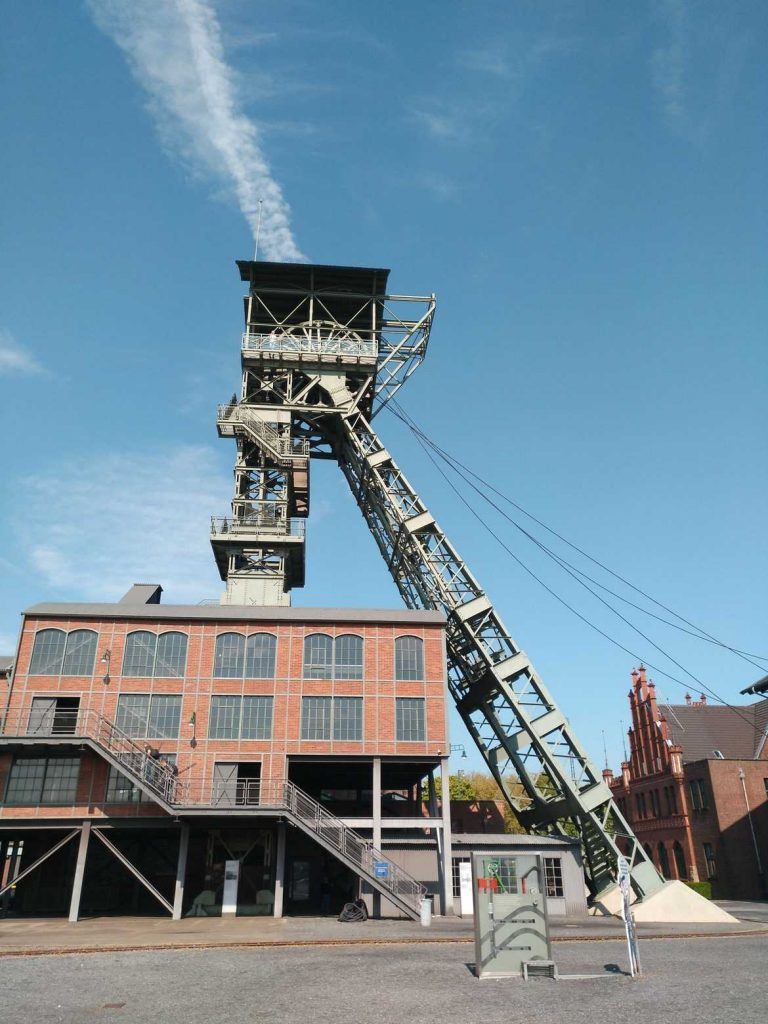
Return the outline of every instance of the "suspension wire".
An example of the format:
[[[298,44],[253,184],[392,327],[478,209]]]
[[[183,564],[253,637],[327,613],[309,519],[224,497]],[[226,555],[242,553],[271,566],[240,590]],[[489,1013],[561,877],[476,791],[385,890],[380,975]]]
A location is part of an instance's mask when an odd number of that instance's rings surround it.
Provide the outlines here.
[[[688,690],[688,684],[625,646],[594,623],[550,587],[520,559],[465,498],[437,462],[418,433],[414,432],[418,442],[429,459],[454,493],[473,516],[522,569],[544,588],[553,597],[582,621],[612,644],[638,661],[645,664],[656,672]],[[742,713],[738,708],[727,701],[663,649],[580,579],[570,573],[575,579],[631,628],[648,642],[706,691],[716,700],[753,727],[755,722]],[[484,495],[469,481],[465,481],[476,490],[479,495],[498,509],[493,502]],[[503,511],[499,510],[502,515],[509,519]],[[554,556],[555,561],[561,564],[558,558]]]
[[[552,557],[559,560],[575,572],[622,602],[667,625],[695,638],[725,649],[764,672],[767,666],[751,659],[757,659],[768,662],[768,656],[751,654],[725,643],[654,598],[583,550],[515,502],[454,456],[444,450],[426,434],[394,399],[392,405],[397,406],[397,411],[390,409],[391,413],[399,419],[414,433],[418,435],[448,464],[457,472],[456,465],[473,477],[491,491],[590,561],[641,595],[697,631],[693,632],[639,605],[601,583],[555,552],[500,509],[484,495],[480,495],[502,515],[535,544]]]

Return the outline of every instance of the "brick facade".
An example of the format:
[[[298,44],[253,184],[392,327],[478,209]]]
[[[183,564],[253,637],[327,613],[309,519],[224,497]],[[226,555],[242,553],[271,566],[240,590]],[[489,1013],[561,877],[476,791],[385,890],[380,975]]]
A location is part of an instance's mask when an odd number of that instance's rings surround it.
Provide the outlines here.
[[[712,882],[714,894],[723,898],[755,898],[765,894],[765,876],[758,871],[758,858],[764,867],[768,859],[768,745],[759,739],[767,703],[736,709],[710,706],[705,697],[679,706],[659,705],[655,688],[642,666],[633,672],[629,700],[632,725],[628,732],[629,757],[616,778],[608,768],[604,775],[620,808],[661,874],[670,879]],[[756,836],[753,842],[748,806]],[[741,772],[748,793],[745,801]],[[756,723],[750,732],[749,718]]]
[[[181,695],[180,734],[175,738],[149,738],[161,754],[174,754],[181,779],[189,781],[193,793],[202,796],[211,783],[215,762],[260,762],[262,778],[286,777],[290,755],[311,755],[438,759],[448,746],[445,694],[446,673],[442,624],[400,623],[370,622],[370,613],[359,623],[346,611],[343,622],[313,621],[309,609],[307,621],[221,620],[143,618],[138,610],[135,617],[70,617],[25,615],[17,665],[4,716],[7,734],[16,722],[22,731],[26,727],[33,697],[78,697],[80,709],[92,709],[114,722],[120,694]],[[33,815],[37,817],[163,814],[154,804],[123,807],[105,804],[108,767],[102,759],[87,752],[82,755],[75,807],[0,807],[0,817]],[[37,631],[52,628],[64,630],[87,629],[98,633],[93,672],[88,676],[30,675],[30,663]],[[183,678],[128,678],[121,675],[126,636],[136,629],[158,634],[173,630],[189,637]],[[211,697],[215,695],[265,695],[274,698],[271,738],[262,740],[213,739],[208,737]],[[214,654],[217,635],[236,632],[246,636],[259,632],[276,636],[276,659],[274,679],[217,678],[214,673]],[[303,740],[301,736],[302,698],[308,696],[354,696],[363,698],[363,729],[361,741]],[[304,638],[313,633],[360,636],[363,641],[363,679],[357,680],[306,679],[303,671]],[[395,681],[395,639],[404,635],[418,637],[423,643],[424,679],[409,681]],[[425,741],[399,741],[396,732],[396,698],[413,697],[424,699]],[[11,755],[0,753],[0,794],[4,793]]]

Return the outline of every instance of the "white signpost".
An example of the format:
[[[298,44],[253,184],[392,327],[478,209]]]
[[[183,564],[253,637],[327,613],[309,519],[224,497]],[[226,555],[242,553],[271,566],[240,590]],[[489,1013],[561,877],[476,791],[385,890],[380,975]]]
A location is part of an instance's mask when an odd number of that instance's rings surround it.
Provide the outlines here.
[[[466,916],[471,917],[474,913],[474,905],[472,879],[472,870],[471,861],[459,861],[460,903],[460,912],[462,917]]]
[[[641,974],[641,970],[638,951],[635,924],[631,909],[631,890],[630,867],[628,860],[622,856],[618,860],[618,876],[617,880],[622,898],[621,914],[625,924],[629,959],[631,977]]]

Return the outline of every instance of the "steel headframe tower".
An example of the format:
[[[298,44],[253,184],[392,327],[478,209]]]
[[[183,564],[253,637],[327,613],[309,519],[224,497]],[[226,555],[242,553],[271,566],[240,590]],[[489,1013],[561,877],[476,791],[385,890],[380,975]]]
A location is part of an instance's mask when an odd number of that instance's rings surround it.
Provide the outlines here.
[[[461,716],[518,819],[529,831],[545,834],[569,833],[580,836],[591,893],[596,897],[614,887],[620,853],[630,860],[634,890],[643,897],[664,883],[611,797],[611,792],[523,650],[516,644],[484,591],[399,468],[370,423],[424,359],[435,309],[435,296],[387,295],[388,270],[330,266],[238,261],[241,279],[249,283],[242,340],[242,392],[218,410],[219,435],[236,437],[238,449],[231,517],[212,520],[212,542],[226,590],[226,603],[288,604],[292,587],[304,585],[304,520],[309,512],[309,457],[336,459],[407,607],[443,610],[447,616],[449,687]]]

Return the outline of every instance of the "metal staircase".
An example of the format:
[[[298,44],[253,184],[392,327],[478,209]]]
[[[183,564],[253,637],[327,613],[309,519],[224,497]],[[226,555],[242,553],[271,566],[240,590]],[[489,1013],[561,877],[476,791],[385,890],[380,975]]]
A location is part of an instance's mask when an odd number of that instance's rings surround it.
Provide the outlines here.
[[[289,780],[281,778],[251,779],[238,782],[233,792],[218,789],[211,780],[180,780],[171,766],[151,757],[142,743],[138,743],[103,715],[93,709],[59,712],[47,720],[35,718],[27,707],[3,722],[2,737],[61,745],[88,745],[168,813],[182,819],[186,813],[204,810],[236,816],[281,815],[342,862],[409,917],[419,919],[420,901],[427,891],[421,884],[350,827]]]

